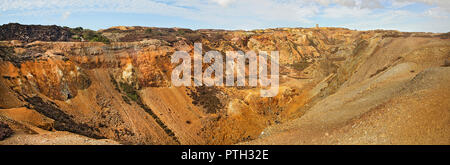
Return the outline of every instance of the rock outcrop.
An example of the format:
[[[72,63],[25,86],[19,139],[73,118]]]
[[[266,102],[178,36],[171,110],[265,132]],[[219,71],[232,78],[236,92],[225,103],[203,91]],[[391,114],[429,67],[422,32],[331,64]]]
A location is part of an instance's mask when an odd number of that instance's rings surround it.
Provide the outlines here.
[[[65,28],[54,25],[53,26],[31,25],[23,25],[16,23],[11,23],[0,26],[0,40],[4,41],[5,40],[17,40],[29,42],[36,41],[69,41],[72,35],[69,28]]]
[[[7,124],[3,122],[0,122],[0,140],[3,140],[9,137],[14,133],[12,129]]]
[[[242,143],[267,144],[449,144],[450,100],[446,93],[449,82],[447,70],[450,57],[450,41],[445,34],[421,33],[407,33],[395,31],[357,31],[341,28],[285,28],[248,31],[194,30],[175,28],[115,27],[95,32],[95,36],[105,36],[109,42],[82,42],[78,39],[72,40],[74,35],[60,27],[49,27],[10,24],[1,26],[0,30],[9,29],[7,34],[1,33],[0,52],[0,121],[11,125],[16,134],[10,138],[19,137],[32,141],[42,135],[55,139],[54,144],[65,138],[72,138],[73,142],[80,142],[79,134],[94,144],[116,143],[129,144],[231,144]],[[202,43],[203,51],[216,50],[223,53],[227,51],[269,51],[276,50],[280,52],[280,93],[272,98],[259,98],[259,88],[241,87],[173,87],[170,82],[171,73],[174,66],[170,62],[171,55],[178,50],[186,50],[192,55],[194,42]],[[407,106],[418,99],[430,106]],[[26,143],[13,138],[4,144]],[[23,113],[30,114],[28,118],[16,117]]]

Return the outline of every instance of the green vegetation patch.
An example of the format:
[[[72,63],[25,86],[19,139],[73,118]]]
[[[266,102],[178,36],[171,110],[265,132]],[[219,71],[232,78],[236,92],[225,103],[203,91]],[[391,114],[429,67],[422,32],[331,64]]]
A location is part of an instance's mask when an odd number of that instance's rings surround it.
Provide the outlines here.
[[[133,101],[137,104],[149,114],[165,132],[168,136],[172,137],[172,138],[176,143],[180,144],[180,143],[174,132],[164,124],[164,123],[148,106],[144,104],[141,98],[136,90],[132,85],[125,83],[121,82],[117,83],[117,82],[112,75],[110,75],[112,84],[116,87],[114,88],[120,92],[122,92],[127,96],[122,96],[122,98],[127,104],[131,104],[131,101]],[[120,85],[120,90],[119,88]]]
[[[128,84],[120,82],[120,86],[123,92],[125,92],[126,95],[132,100],[136,102],[140,100],[140,98],[138,94],[132,86]]]
[[[83,38],[85,41],[94,42],[102,42],[107,44],[111,41],[100,33],[89,29],[83,29],[82,27],[78,27],[76,28],[71,29],[72,37],[74,39],[79,39]]]

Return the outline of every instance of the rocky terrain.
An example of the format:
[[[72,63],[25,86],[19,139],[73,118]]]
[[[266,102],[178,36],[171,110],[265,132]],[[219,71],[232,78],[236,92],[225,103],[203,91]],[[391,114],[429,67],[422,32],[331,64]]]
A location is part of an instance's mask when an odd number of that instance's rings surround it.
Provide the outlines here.
[[[285,28],[244,31],[210,30],[194,30],[177,28],[117,27],[96,31],[86,29],[51,26],[8,24],[0,27],[0,144],[446,144],[450,144],[450,34],[424,33],[414,33],[382,30],[366,31],[357,31],[341,28]],[[193,45],[197,42],[203,44],[203,52],[214,50],[223,52],[235,50],[248,51],[280,51],[280,90],[277,96],[269,98],[260,97],[258,87],[172,87],[170,77],[173,66],[170,62],[171,55],[178,50],[185,50],[193,54]]]

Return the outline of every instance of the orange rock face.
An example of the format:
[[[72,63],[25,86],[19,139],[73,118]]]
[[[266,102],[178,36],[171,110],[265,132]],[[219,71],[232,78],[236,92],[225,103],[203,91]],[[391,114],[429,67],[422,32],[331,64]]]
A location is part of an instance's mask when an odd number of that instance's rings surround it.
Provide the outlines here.
[[[0,41],[0,121],[10,125],[16,134],[4,144],[25,143],[21,138],[35,145],[35,139],[50,138],[50,144],[61,143],[62,138],[77,144],[85,138],[91,144],[234,144],[240,143],[263,144],[449,144],[450,134],[448,96],[438,90],[446,90],[450,83],[447,75],[450,50],[450,40],[439,34],[417,33],[406,33],[394,31],[355,31],[337,28],[301,29],[272,29],[253,31],[224,31],[134,27],[113,27],[99,32],[114,42],[109,43],[85,42],[37,42],[25,43],[17,41]],[[250,51],[269,51],[276,50],[280,52],[280,84],[278,96],[269,98],[261,98],[259,87],[172,87],[170,78],[174,64],[170,63],[171,55],[178,50],[188,51],[192,55],[194,42],[202,42],[204,51],[215,50],[223,53],[231,50]],[[415,100],[423,96],[424,101],[432,110],[428,111],[422,106],[408,106],[411,100]],[[440,89],[427,86],[427,81]],[[405,112],[411,108],[416,114]],[[406,118],[398,112],[407,113]]]

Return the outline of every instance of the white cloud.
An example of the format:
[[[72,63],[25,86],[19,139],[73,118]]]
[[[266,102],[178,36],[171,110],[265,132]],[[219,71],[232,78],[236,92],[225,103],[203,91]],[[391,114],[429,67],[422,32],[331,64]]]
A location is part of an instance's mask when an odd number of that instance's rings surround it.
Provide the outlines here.
[[[340,5],[348,7],[352,7],[356,6],[356,1],[354,0],[334,0],[334,3],[336,3]]]
[[[339,23],[337,20],[344,20],[345,23],[351,22],[345,26],[353,25],[357,28],[362,27],[366,28],[397,27],[403,27],[412,26],[419,27],[418,24],[423,24],[423,22],[411,22],[418,19],[413,19],[412,15],[406,16],[402,14],[406,11],[418,18],[427,19],[435,19],[436,23],[449,21],[444,19],[449,19],[450,7],[450,0],[89,0],[73,0],[69,1],[63,0],[0,0],[0,8],[3,18],[8,17],[16,17],[26,15],[30,16],[61,15],[62,20],[66,19],[73,13],[88,13],[92,12],[123,13],[154,14],[174,17],[197,21],[211,25],[210,27],[239,28],[249,29],[256,28],[263,28],[270,25],[275,26],[293,25],[294,26],[313,26],[315,23],[326,20]],[[425,11],[415,11],[407,9],[404,7],[415,3],[424,4],[429,8]],[[444,24],[440,29],[445,29]]]
[[[224,7],[228,6],[229,4],[235,2],[235,0],[211,0],[214,2]]]
[[[385,7],[381,4],[380,0],[317,0],[316,3],[321,5],[324,6],[328,6],[332,4],[336,4],[340,6],[347,7],[351,7],[366,8],[373,9],[377,8],[381,8]]]
[[[366,18],[373,12],[369,9],[365,8],[363,9],[355,7],[335,6],[337,7],[333,7],[327,8],[323,10],[323,14],[321,16],[325,18],[346,18],[351,19],[358,18],[362,18],[366,17]]]
[[[395,27],[401,27],[403,30],[408,31],[413,31],[418,30],[413,26],[409,25],[408,26],[409,22],[411,18],[419,18],[420,14],[415,14],[408,11],[402,10],[392,10],[390,11],[381,13],[371,14],[367,14],[359,19],[354,21],[347,24],[342,24],[341,26],[350,28],[365,29],[374,29],[374,27],[378,27],[375,29],[399,29]],[[405,27],[404,25],[408,25]]]
[[[366,8],[373,9],[382,8],[384,7],[379,0],[362,0],[360,3],[361,8]]]
[[[64,21],[65,20],[70,16],[71,12],[67,11],[63,13],[62,16],[62,20]]]
[[[449,18],[449,13],[445,11],[445,9],[438,7],[434,8],[432,8],[428,10],[424,13],[424,15],[432,17],[432,18],[443,19]]]
[[[433,5],[437,7],[443,8],[444,9],[448,12],[450,12],[450,1],[448,0],[394,0],[394,2],[401,3],[421,3],[429,5]]]
[[[415,2],[400,1],[392,1],[390,8],[392,8],[396,9],[401,8],[412,4]]]

